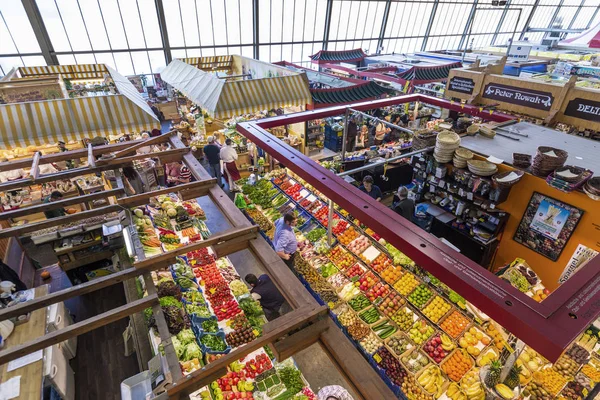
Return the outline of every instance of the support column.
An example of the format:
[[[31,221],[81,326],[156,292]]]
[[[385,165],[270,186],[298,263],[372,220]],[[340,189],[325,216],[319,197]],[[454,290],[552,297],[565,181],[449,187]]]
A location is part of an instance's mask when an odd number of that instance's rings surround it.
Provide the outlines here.
[[[163,0],[155,0],[155,3],[161,36],[166,63],[168,65],[172,60],[171,51],[169,42],[165,16],[163,4]]]
[[[326,12],[325,21],[324,31],[323,42],[323,50],[327,50],[328,46],[331,22],[333,4],[333,0],[327,0]]]
[[[425,51],[426,49],[427,42],[430,34],[433,22],[435,18],[436,12],[439,4],[439,0],[435,0],[430,17],[424,36],[423,43],[421,49],[421,51]]]
[[[523,40],[526,34],[534,14],[535,14],[537,8],[539,4],[539,0],[536,0],[525,23],[523,27],[523,29],[519,38],[519,40]]]
[[[381,53],[380,49],[381,49],[385,35],[385,33],[389,16],[391,5],[391,0],[387,0],[385,6],[383,18],[382,25],[377,45],[376,51],[377,55]]]

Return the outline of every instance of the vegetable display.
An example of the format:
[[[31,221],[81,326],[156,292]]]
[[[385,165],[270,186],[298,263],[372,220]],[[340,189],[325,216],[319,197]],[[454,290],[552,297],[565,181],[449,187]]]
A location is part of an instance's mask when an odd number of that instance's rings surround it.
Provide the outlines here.
[[[222,351],[226,350],[227,346],[225,342],[222,337],[217,335],[211,334],[205,334],[200,338],[200,342],[207,348],[213,351]]]

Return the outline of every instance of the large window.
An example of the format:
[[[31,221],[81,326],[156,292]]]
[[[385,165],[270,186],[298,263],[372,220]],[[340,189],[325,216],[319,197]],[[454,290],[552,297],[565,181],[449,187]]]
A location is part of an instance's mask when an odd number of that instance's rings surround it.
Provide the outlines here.
[[[44,65],[48,63],[73,64],[106,63],[126,75],[159,73],[170,59],[177,58],[238,54],[271,62],[284,61],[309,65],[311,55],[323,49],[334,50],[362,49],[368,53],[402,53],[505,45],[514,34],[516,39],[528,38],[535,42],[547,37],[551,28],[566,30],[583,30],[600,22],[600,0],[509,0],[507,6],[493,7],[487,2],[471,0],[62,0],[17,0],[0,2],[0,75],[6,74],[12,67]],[[32,24],[29,17],[38,13],[43,26]],[[563,32],[562,38],[578,34]]]

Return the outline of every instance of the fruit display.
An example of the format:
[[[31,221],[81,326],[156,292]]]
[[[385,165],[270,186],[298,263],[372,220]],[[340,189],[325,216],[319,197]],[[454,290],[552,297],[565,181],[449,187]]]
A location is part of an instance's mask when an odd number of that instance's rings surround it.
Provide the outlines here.
[[[360,319],[366,323],[370,325],[373,324],[378,321],[381,317],[380,313],[379,313],[375,307],[372,307],[362,311],[358,314]]]
[[[353,310],[358,311],[362,310],[367,307],[371,305],[371,304],[364,294],[363,295],[362,293],[357,296],[348,302],[348,303],[352,308]]]
[[[366,337],[371,331],[369,327],[363,323],[358,321],[347,327],[348,332],[352,337],[354,339],[358,341],[359,341]]]
[[[355,277],[359,277],[365,273],[366,271],[367,270],[358,263],[355,263],[354,265],[345,271],[346,276],[351,279]]]
[[[384,281],[392,285],[397,282],[400,278],[402,274],[402,268],[400,267],[395,266],[391,265],[385,269],[381,272],[381,276]]]
[[[535,382],[531,382],[523,392],[524,396],[526,394],[537,400],[551,400],[554,396],[545,388],[540,384]]]
[[[327,280],[332,287],[337,290],[339,290],[343,288],[347,285],[354,287],[350,281],[343,274],[338,272],[328,277],[327,276]],[[341,298],[345,300],[344,296],[340,295]]]
[[[467,330],[459,340],[459,345],[475,358],[479,356],[481,352],[481,350],[491,343],[491,338],[484,333],[479,329],[473,326]]]
[[[451,308],[450,304],[445,301],[439,296],[435,296],[431,301],[421,312],[432,322],[437,323]]]
[[[432,397],[428,394],[419,386],[414,377],[409,375],[402,384],[401,388],[404,393],[409,393],[412,400],[428,400]]]
[[[401,266],[399,265],[406,266],[414,265],[414,262],[408,257],[403,253],[390,244],[386,242],[386,248],[390,254],[393,260],[394,265]]]
[[[256,336],[253,332],[253,330],[250,326],[246,328],[237,329],[230,333],[226,334],[226,340],[227,344],[233,348],[235,348],[250,342],[256,338]]]
[[[433,295],[432,291],[424,284],[420,284],[422,285],[417,286],[413,292],[412,291],[407,300],[416,307],[420,309],[424,307],[425,305]]]
[[[573,378],[579,370],[580,364],[575,362],[572,358],[565,354],[564,354],[553,364],[552,368],[558,372],[558,373],[567,378]]]
[[[458,338],[461,334],[466,329],[470,322],[464,315],[457,310],[456,310],[451,313],[443,320],[439,326],[446,333],[453,338]]]
[[[382,345],[382,343],[375,333],[371,332],[370,334],[359,342],[361,346],[367,353],[372,354],[379,349]]]
[[[434,328],[425,321],[421,319],[416,321],[408,332],[408,334],[411,340],[418,345],[422,344],[435,332]]]
[[[430,338],[425,343],[422,347],[423,351],[436,363],[439,364],[449,353],[454,347],[451,343],[445,346],[450,350],[445,350],[442,344],[441,334],[438,333]]]
[[[375,274],[371,271],[369,271],[362,275],[357,282],[357,285],[362,292],[366,292],[367,291],[377,283],[379,282],[379,278],[375,276]]]
[[[371,246],[371,243],[369,239],[365,236],[360,235],[362,236],[359,236],[350,243],[347,246],[349,251],[350,251],[355,254],[360,254],[364,252],[367,248]]]
[[[574,361],[578,364],[584,364],[588,361],[590,357],[590,353],[585,349],[577,344],[574,344],[564,353],[568,356]]]
[[[376,282],[366,293],[367,298],[372,302],[375,302],[376,300],[380,300],[384,298],[390,293],[390,289],[389,286],[381,282]]]
[[[409,350],[413,349],[415,347],[408,338],[404,334],[398,333],[391,337],[386,342],[387,346],[397,355],[395,356],[400,356]]]
[[[582,373],[593,381],[596,382],[600,382],[600,369],[599,369],[589,363],[583,366],[581,370]]]
[[[351,227],[347,229],[342,233],[342,234],[338,236],[338,241],[342,244],[346,246],[348,245],[357,238],[359,237],[359,236],[358,232],[353,228],[355,227]]]
[[[321,275],[325,278],[327,278],[339,272],[339,270],[332,264],[334,263],[329,262],[322,266],[321,266],[319,271]]]
[[[473,365],[473,361],[471,357],[462,349],[457,349],[441,364],[441,368],[452,381],[458,382],[464,375]]]
[[[539,371],[533,373],[533,383],[538,383],[552,395],[554,396],[558,394],[568,380],[555,370],[552,368],[545,368]]]
[[[325,235],[327,234],[327,232],[324,228],[318,227],[313,229],[305,235],[306,239],[308,239],[310,242],[315,243]]]
[[[489,323],[486,327],[486,333],[490,335],[494,342],[494,346],[498,349],[501,350],[505,348],[503,347],[508,346],[508,345],[501,332],[497,329],[495,325],[491,323]]]
[[[490,347],[481,352],[481,353],[476,362],[478,367],[482,367],[489,364],[493,361],[499,359],[499,351],[493,347]],[[519,361],[518,359],[517,362]]]
[[[567,384],[567,385],[562,391],[559,396],[564,398],[568,400],[580,400],[585,398],[584,391],[584,386],[578,382],[572,381]]]
[[[348,228],[349,224],[347,221],[337,219],[335,224],[336,225],[332,227],[332,233],[337,236],[341,235],[344,231]]]
[[[591,387],[595,386],[594,382],[588,377],[583,373],[580,371],[581,372],[577,374],[575,378],[575,382],[579,383],[581,385],[586,389],[588,390],[588,392],[593,388]]]
[[[386,376],[388,376],[392,382],[398,386],[401,386],[408,376],[407,371],[403,368],[398,359],[394,357],[390,351],[385,347],[380,347],[380,348],[373,357],[376,361],[379,360],[378,364],[385,372]]]
[[[445,396],[451,400],[465,400],[468,398],[467,397],[466,393],[462,390],[458,384],[453,382],[447,388],[445,394]]]
[[[336,245],[331,251],[328,256],[335,265],[341,270],[345,270],[351,266],[355,265],[356,260],[354,258],[351,253],[348,252],[341,247]]]
[[[406,302],[404,298],[395,292],[390,292],[388,296],[381,302],[376,306],[385,316],[390,317],[398,312],[400,308],[404,306]]]
[[[410,308],[406,307],[399,310],[398,312],[391,316],[391,318],[402,331],[408,331],[412,327],[415,322],[416,318],[418,318],[414,312]]]
[[[417,381],[426,392],[433,395],[435,399],[438,398],[443,394],[443,391],[445,380],[439,367],[431,365],[422,371],[417,377]]]
[[[405,274],[394,284],[394,288],[402,295],[407,296],[421,283],[413,274]]]
[[[376,257],[370,264],[370,267],[378,273],[382,273],[385,269],[392,266],[392,260],[386,255],[382,253]]]
[[[427,356],[417,349],[416,349],[411,352],[402,356],[401,361],[405,368],[409,371],[414,374],[420,371],[430,363],[430,361]]]

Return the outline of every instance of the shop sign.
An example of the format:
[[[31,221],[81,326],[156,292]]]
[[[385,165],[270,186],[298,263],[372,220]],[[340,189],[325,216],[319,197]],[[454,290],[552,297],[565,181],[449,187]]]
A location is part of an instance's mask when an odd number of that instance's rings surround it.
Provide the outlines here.
[[[592,77],[600,78],[600,68],[598,67],[586,66],[573,66],[570,70],[570,74],[573,75]]]
[[[509,51],[507,58],[508,61],[519,61],[523,62],[528,60],[529,56],[532,46],[522,45],[511,45]]]
[[[475,86],[474,80],[473,79],[454,76],[449,81],[449,90],[467,94],[472,94]]]
[[[486,85],[482,98],[485,98],[497,100],[504,102],[547,111],[550,110],[553,101],[553,97],[551,93],[524,88],[523,89],[511,86],[493,83],[491,83]]]
[[[568,116],[591,121],[600,122],[600,102],[586,99],[578,98],[569,101],[564,113],[567,117]]]

